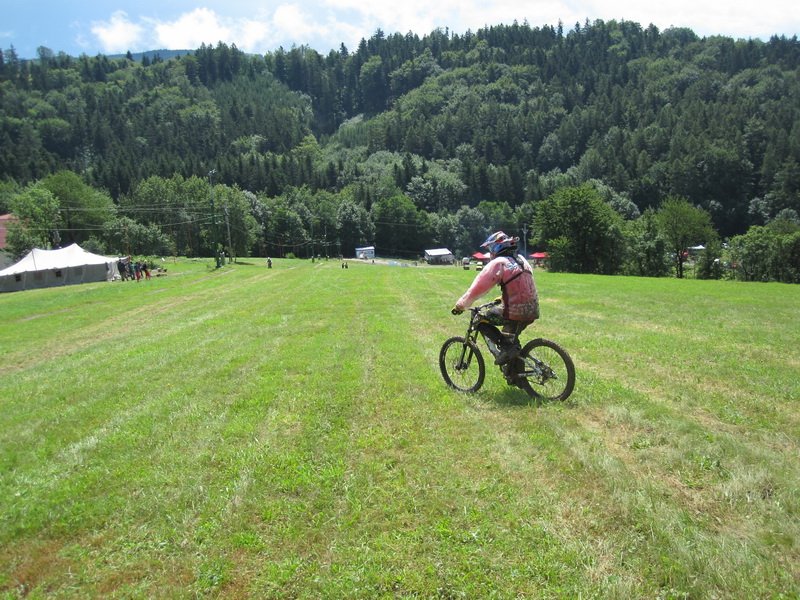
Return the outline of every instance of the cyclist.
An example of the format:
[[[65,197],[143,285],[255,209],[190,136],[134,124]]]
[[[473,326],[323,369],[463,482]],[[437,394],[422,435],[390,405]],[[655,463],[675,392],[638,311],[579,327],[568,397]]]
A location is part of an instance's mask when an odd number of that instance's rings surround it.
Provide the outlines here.
[[[538,294],[533,275],[532,268],[526,259],[516,251],[519,238],[506,235],[503,231],[496,231],[480,247],[488,249],[491,260],[475,278],[472,284],[456,303],[452,310],[453,314],[460,314],[478,298],[482,296],[496,285],[500,286],[502,293],[502,303],[490,309],[487,313],[487,318],[492,325],[502,326],[502,337],[499,341],[500,350],[494,363],[501,366],[516,357],[519,351],[518,336],[525,328],[539,318],[539,309]]]

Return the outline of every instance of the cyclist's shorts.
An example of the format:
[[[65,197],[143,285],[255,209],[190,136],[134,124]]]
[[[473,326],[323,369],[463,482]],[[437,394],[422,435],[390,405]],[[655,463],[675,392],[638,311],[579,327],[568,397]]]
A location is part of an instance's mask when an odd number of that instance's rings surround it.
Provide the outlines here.
[[[483,321],[489,324],[496,326],[502,326],[506,324],[506,320],[503,316],[503,309],[502,305],[497,305],[499,306],[493,307],[484,313],[483,317]]]

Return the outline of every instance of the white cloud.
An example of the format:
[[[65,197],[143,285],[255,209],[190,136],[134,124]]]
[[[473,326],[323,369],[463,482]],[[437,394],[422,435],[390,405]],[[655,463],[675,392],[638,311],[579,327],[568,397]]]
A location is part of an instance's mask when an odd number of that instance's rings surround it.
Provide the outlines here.
[[[422,36],[439,27],[446,27],[456,33],[463,33],[468,29],[475,30],[486,25],[509,24],[516,20],[520,23],[527,19],[532,26],[555,23],[561,18],[569,17],[574,13],[564,1],[550,0],[520,2],[516,0],[443,0],[407,0],[391,3],[379,2],[365,3],[360,0],[322,0],[326,6],[335,11],[348,10],[360,15],[361,21],[369,24],[372,30],[365,33],[368,37],[378,26],[386,33],[411,31]]]
[[[308,15],[303,14],[300,8],[294,4],[284,4],[277,7],[272,18],[274,24],[279,31],[295,31],[299,38],[313,29],[310,25],[312,21]]]
[[[288,46],[295,45],[308,45],[324,54],[331,49],[338,49],[343,42],[348,48],[354,48],[361,38],[369,38],[378,26],[372,23],[362,15],[355,13],[333,12],[320,6],[312,11],[303,10],[294,4],[284,4],[277,8],[271,18],[274,42],[271,47],[262,48],[262,51],[274,50],[278,45]]]
[[[156,49],[194,49],[202,44],[233,43],[242,51],[261,53],[288,46],[306,44],[322,52],[338,48],[341,42],[353,50],[362,38],[368,38],[379,28],[387,34],[411,32],[423,36],[440,26],[458,34],[490,25],[528,22],[533,27],[562,23],[567,31],[576,24],[599,19],[636,21],[644,27],[653,23],[662,30],[670,26],[689,27],[701,36],[719,34],[737,37],[767,37],[774,32],[774,23],[788,20],[792,29],[797,27],[789,0],[766,0],[754,11],[750,0],[709,0],[705,4],[690,0],[672,0],[668,3],[643,4],[638,0],[421,0],[380,1],[342,0],[284,1],[278,5],[260,4],[255,8],[244,2],[229,6],[236,16],[218,2],[214,8],[196,8],[168,21],[143,16],[133,22],[124,11],[114,12],[109,20],[93,23],[91,29],[105,52]]]
[[[131,21],[125,12],[119,11],[112,14],[110,20],[93,23],[91,30],[99,42],[104,52],[120,52],[128,50],[167,49],[194,49],[203,44],[215,45],[219,42],[234,44],[240,49],[247,52],[264,52],[273,50],[279,45],[310,43],[314,39],[324,35],[330,31],[295,4],[281,4],[271,15],[263,13],[255,18],[249,17],[230,18],[221,16],[209,8],[198,8],[182,14],[175,19],[166,21],[142,16],[138,23]],[[343,28],[333,28],[338,32]]]
[[[242,20],[238,26],[238,34],[235,40],[231,41],[241,50],[248,52],[262,52],[266,51],[265,45],[270,39],[270,33],[271,29],[268,23],[264,21],[252,20]]]
[[[452,32],[462,33],[469,29],[474,31],[486,25],[507,24],[526,21],[533,27],[557,24],[560,19],[566,31],[572,29],[575,24],[598,19],[634,21],[645,27],[652,23],[662,30],[672,26],[690,28],[702,36],[719,34],[735,37],[760,37],[764,39],[775,33],[786,32],[790,35],[797,33],[800,14],[794,6],[796,0],[763,0],[755,4],[750,0],[709,0],[700,3],[695,0],[673,0],[657,3],[644,3],[639,0],[435,0],[403,0],[399,2],[390,2],[354,0],[319,0],[332,12],[349,11],[360,26],[362,36],[369,37],[378,26],[387,33],[412,31],[420,35],[425,35],[437,27],[448,27]]]
[[[355,0],[322,0],[322,4],[335,14],[346,13],[354,27],[360,31],[359,38],[363,37],[368,38],[379,28],[387,34],[398,32],[406,34],[409,30],[424,36],[438,26],[446,26],[447,15],[457,15],[463,2],[454,8],[454,0],[444,0],[433,2],[426,0],[404,0],[393,2],[363,2]],[[342,24],[346,21],[337,18],[337,23]]]
[[[652,22],[662,30],[671,26],[691,28],[700,36],[715,35],[723,35],[742,38],[760,37],[765,40],[771,35],[785,30],[785,26],[793,21],[797,30],[798,14],[792,3],[782,0],[764,1],[755,4],[741,0],[714,1],[699,3],[689,0],[673,0],[668,4],[653,5],[646,8],[636,2],[626,0],[616,5],[616,18],[639,22],[644,28]],[[783,23],[780,30],[775,27],[775,23]]]
[[[93,22],[91,28],[92,33],[97,37],[104,52],[120,52],[139,47],[144,31],[143,27],[130,21],[127,14],[123,11],[116,11],[112,15],[109,21],[103,21]]]
[[[325,28],[325,36],[321,38],[315,48],[323,53],[327,50],[333,49],[337,51],[342,43],[350,50],[354,49],[362,38],[369,38],[374,31],[366,31],[362,28],[349,22],[338,21],[331,19],[327,24]],[[308,45],[312,45],[310,41]]]
[[[195,49],[204,43],[214,45],[220,41],[229,43],[234,41],[234,29],[224,22],[215,12],[205,8],[199,8],[182,15],[174,21],[165,23],[153,21],[153,29],[155,33],[155,38],[160,47],[171,49]]]

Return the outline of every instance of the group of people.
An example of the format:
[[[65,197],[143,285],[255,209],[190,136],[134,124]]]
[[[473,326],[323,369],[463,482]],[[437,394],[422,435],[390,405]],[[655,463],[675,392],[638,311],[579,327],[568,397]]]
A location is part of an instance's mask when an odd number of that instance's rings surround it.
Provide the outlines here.
[[[151,268],[146,261],[132,261],[130,256],[119,259],[117,266],[120,276],[123,281],[131,280],[135,280],[138,282],[143,278],[148,280],[151,279]]]

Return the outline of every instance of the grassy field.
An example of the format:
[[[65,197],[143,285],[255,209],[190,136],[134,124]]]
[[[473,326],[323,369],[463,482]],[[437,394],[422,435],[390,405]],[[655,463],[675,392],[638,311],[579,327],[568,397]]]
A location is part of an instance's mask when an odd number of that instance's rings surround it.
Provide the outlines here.
[[[395,266],[278,260],[270,271],[260,261],[213,270],[208,261],[170,263],[167,277],[136,283],[94,284],[0,295],[0,598],[409,598],[798,598],[800,587],[800,286],[584,276],[537,272],[543,318],[525,336],[551,337],[571,351],[579,375],[574,394],[566,403],[535,404],[491,367],[482,391],[469,397],[447,389],[438,372],[437,355],[444,338],[463,333],[467,317],[452,317],[448,310],[475,275],[462,269]]]

